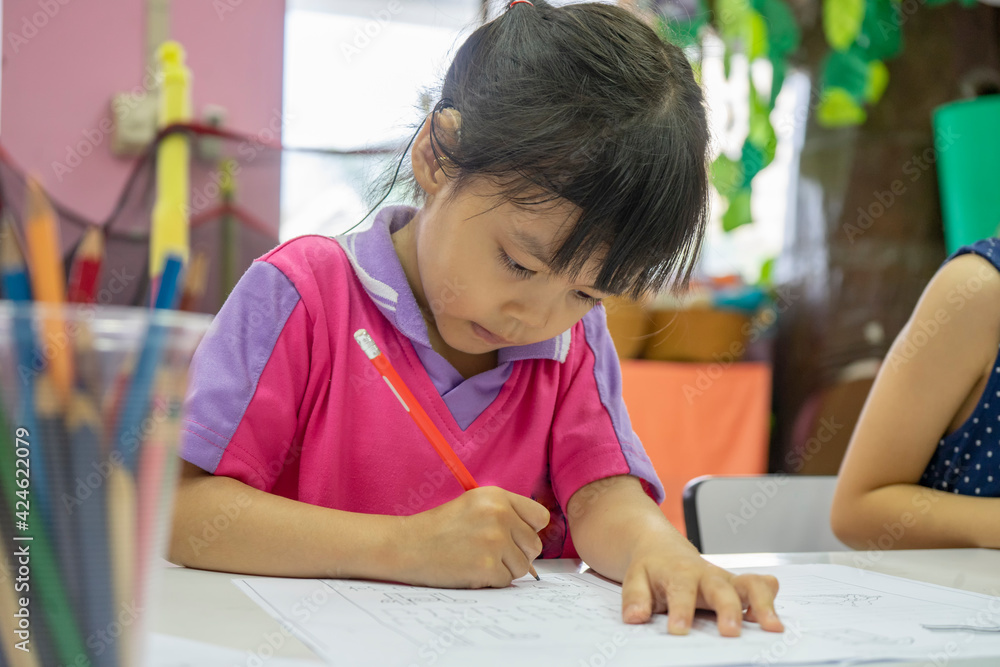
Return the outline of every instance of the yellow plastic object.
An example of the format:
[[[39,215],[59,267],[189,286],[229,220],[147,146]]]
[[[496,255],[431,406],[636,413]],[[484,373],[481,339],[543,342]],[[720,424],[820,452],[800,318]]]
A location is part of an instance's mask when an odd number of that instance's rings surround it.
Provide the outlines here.
[[[189,140],[183,133],[175,133],[160,142],[157,157],[157,193],[152,215],[150,257],[150,276],[154,281],[161,275],[168,254],[176,254],[186,265],[189,255]],[[159,126],[163,128],[173,124],[188,122],[191,118],[191,73],[184,64],[185,54],[179,42],[167,41],[157,50],[157,58],[162,79],[160,93]]]

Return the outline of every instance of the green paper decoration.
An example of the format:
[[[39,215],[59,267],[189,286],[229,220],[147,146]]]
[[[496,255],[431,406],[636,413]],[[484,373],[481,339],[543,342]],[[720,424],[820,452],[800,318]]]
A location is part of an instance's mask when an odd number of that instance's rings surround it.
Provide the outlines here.
[[[868,62],[859,55],[858,50],[852,49],[845,52],[836,51],[829,54],[823,66],[820,80],[822,89],[837,88],[845,90],[857,101],[863,100],[868,86],[869,72]]]
[[[748,61],[751,61],[769,54],[769,43],[768,26],[763,16],[757,11],[751,9],[747,14],[747,20],[744,28],[746,36],[747,52]]]
[[[889,76],[888,68],[880,61],[876,60],[869,63],[869,76],[864,96],[867,103],[874,104],[878,102],[885,90],[888,84]]]
[[[744,173],[744,179],[742,184],[742,188],[749,189],[753,177],[762,170],[765,165],[766,157],[764,151],[753,144],[749,138],[743,144],[741,155],[741,161]]]
[[[865,16],[861,31],[855,45],[862,51],[865,58],[871,60],[888,60],[896,57],[902,52],[902,19],[899,4],[896,0],[867,0]]]
[[[824,90],[820,103],[817,109],[817,118],[820,124],[829,127],[839,127],[857,125],[863,123],[866,118],[866,113],[857,103],[851,93],[842,88],[830,87]]]
[[[750,7],[745,0],[716,0],[717,20],[716,22],[720,36],[727,46],[731,48],[744,36],[747,17]]]
[[[865,12],[865,0],[823,0],[823,23],[824,33],[829,44],[837,51],[844,51],[854,43],[861,31]]]
[[[789,8],[782,0],[754,0],[754,8],[768,25],[768,52],[767,56],[772,66],[772,80],[768,103],[768,110],[773,109],[775,102],[783,84],[787,68],[787,59],[798,48],[801,38],[801,33]]]
[[[778,58],[785,58],[793,53],[798,48],[801,38],[801,32],[787,4],[782,0],[754,0],[753,7],[763,18],[767,25],[769,40],[769,56],[772,60]]]
[[[768,102],[768,110],[773,110],[785,78],[787,65],[784,59],[775,60],[771,59],[772,69],[772,79],[770,92]]]
[[[776,148],[777,138],[769,116],[772,107],[762,101],[757,93],[751,80],[749,84],[751,92],[750,101],[749,133],[747,140],[761,155],[761,169],[769,165],[773,160]],[[748,164],[744,159],[745,169]],[[757,159],[755,154],[753,159]]]
[[[773,278],[774,268],[776,261],[776,257],[771,257],[765,261],[761,267],[760,275],[756,283],[756,286],[767,289],[773,285]]]
[[[750,115],[749,130],[738,161],[721,154],[712,164],[712,183],[728,205],[723,217],[723,228],[729,231],[750,222],[750,186],[757,173],[773,161],[776,145],[776,134],[769,117],[788,72],[790,57],[800,48],[801,31],[787,0],[715,0],[712,13],[706,6],[705,0],[697,0],[696,14],[686,21],[659,20],[657,28],[663,38],[682,47],[699,47],[699,31],[711,22],[724,43],[723,63],[725,79],[730,78],[732,53],[744,53],[750,62],[766,57],[771,63],[772,79],[769,94],[762,98],[750,81]],[[868,118],[864,106],[878,103],[889,84],[889,72],[885,62],[900,55],[903,48],[903,0],[823,0],[823,31],[832,50],[820,67],[820,102],[816,109],[816,120],[821,126],[842,127],[861,124]],[[931,6],[946,4],[953,0],[920,0],[920,4]],[[977,0],[956,0],[966,7],[975,5]]]
[[[751,194],[751,188],[747,187],[739,190],[729,198],[729,204],[725,212],[722,217],[722,222],[724,231],[729,232],[741,226],[752,222],[750,210]]]
[[[722,198],[727,199],[744,186],[744,171],[742,163],[731,159],[722,153],[711,165],[711,178],[713,185]]]

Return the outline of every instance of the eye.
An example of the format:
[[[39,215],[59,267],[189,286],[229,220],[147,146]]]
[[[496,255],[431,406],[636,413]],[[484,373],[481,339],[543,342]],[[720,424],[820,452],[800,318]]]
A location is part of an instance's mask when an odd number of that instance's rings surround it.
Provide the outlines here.
[[[599,304],[603,301],[601,298],[594,297],[587,294],[578,290],[574,292],[574,296],[578,299],[592,306]]]
[[[522,266],[515,261],[500,247],[498,254],[500,264],[517,277],[521,279],[525,279],[533,276],[536,272]]]

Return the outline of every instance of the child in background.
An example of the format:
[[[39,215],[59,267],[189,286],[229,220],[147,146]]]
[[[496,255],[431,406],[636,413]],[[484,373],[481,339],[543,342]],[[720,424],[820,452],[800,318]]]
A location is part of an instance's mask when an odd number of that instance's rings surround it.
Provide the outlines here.
[[[638,295],[687,281],[703,235],[706,215],[708,130],[701,91],[681,50],[663,43],[651,29],[619,6],[592,3],[563,6],[520,1],[469,37],[446,73],[440,100],[416,134],[410,155],[423,206],[382,208],[370,229],[336,239],[314,236],[291,240],[254,262],[221,310],[192,363],[182,455],[186,461],[177,499],[171,547],[172,561],[194,567],[264,575],[377,579],[440,587],[504,587],[527,572],[534,557],[581,557],[600,574],[623,583],[622,614],[632,624],[669,609],[669,632],[687,633],[696,607],[715,610],[722,635],[739,635],[744,612],[770,631],[783,629],[772,607],[778,584],[773,577],[732,574],[706,562],[660,512],[663,489],[630,424],[621,396],[620,371],[599,300],[607,295]],[[357,328],[368,330],[482,488],[464,492],[352,339]],[[209,541],[203,537],[204,525],[235,502],[240,515]]]
[[[1000,239],[992,238],[961,248],[944,264],[926,288],[914,312],[889,351],[862,412],[840,471],[832,512],[832,526],[839,539],[858,549],[984,547],[1000,549],[1000,294]]]

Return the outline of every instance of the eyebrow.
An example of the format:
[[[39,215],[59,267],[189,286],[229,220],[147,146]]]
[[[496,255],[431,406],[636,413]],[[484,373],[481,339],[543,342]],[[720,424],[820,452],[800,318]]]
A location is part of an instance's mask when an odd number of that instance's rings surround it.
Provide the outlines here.
[[[512,230],[511,236],[524,250],[534,258],[543,263],[547,267],[551,267],[552,254],[543,243],[533,236],[518,230]],[[583,287],[589,291],[607,294],[595,286],[589,285]]]
[[[514,229],[511,233],[512,238],[530,255],[547,266],[551,266],[552,254],[543,243],[533,236]]]

